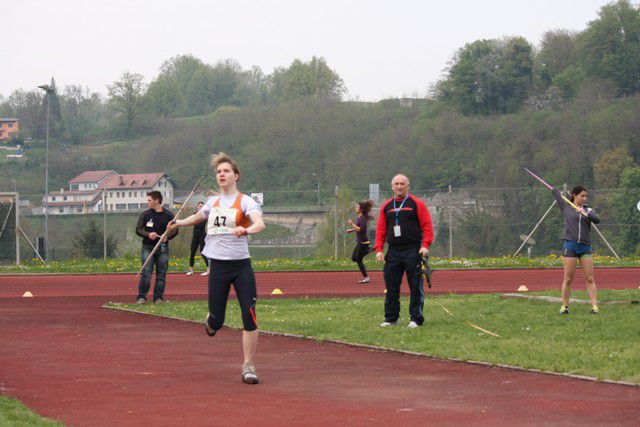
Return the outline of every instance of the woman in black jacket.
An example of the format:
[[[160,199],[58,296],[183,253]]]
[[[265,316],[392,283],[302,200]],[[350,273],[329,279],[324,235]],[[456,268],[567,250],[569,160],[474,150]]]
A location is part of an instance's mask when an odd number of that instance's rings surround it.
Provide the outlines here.
[[[207,276],[209,273],[209,264],[208,260],[206,256],[202,255],[202,251],[205,245],[206,229],[206,222],[203,222],[196,225],[194,225],[191,243],[190,262],[190,266],[188,271],[185,275],[189,276],[194,274],[193,270],[195,258],[196,250],[199,250],[207,268],[205,272],[201,273],[202,276]],[[201,209],[204,204],[203,202],[198,202],[195,212],[196,213]]]

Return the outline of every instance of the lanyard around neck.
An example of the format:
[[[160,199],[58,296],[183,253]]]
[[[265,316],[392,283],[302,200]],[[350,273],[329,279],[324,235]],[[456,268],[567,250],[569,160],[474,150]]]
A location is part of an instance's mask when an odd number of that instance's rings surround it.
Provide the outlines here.
[[[396,206],[396,198],[394,197],[393,201],[393,205],[395,213],[395,224],[397,227],[398,223],[398,219],[399,211],[402,210],[403,207],[405,203],[409,196],[409,194],[407,194],[402,202],[398,208]]]

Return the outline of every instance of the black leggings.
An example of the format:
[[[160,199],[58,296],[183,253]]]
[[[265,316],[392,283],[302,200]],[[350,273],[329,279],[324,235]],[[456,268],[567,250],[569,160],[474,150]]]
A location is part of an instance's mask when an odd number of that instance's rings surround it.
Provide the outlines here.
[[[205,263],[208,267],[208,260],[206,256],[202,255],[202,251],[205,245],[205,236],[193,236],[191,243],[191,248],[189,264],[192,268],[194,265],[196,250],[199,250],[201,255]]]
[[[209,313],[213,318],[213,329],[218,330],[224,325],[226,309],[231,284],[233,284],[236,295],[241,308],[244,330],[249,331],[256,330],[258,326],[255,311],[255,307],[257,294],[255,278],[250,259],[236,260],[221,260],[209,259],[211,269],[208,284],[208,301]]]
[[[368,277],[367,271],[365,266],[363,262],[364,257],[370,252],[368,243],[363,243],[357,242],[352,255],[352,261],[357,263],[361,273],[362,273],[363,277]]]

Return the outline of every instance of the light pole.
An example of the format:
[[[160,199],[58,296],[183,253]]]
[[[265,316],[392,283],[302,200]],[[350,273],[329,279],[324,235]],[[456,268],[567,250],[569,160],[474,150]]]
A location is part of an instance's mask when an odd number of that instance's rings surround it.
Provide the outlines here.
[[[52,91],[49,85],[44,84],[37,87],[45,91],[46,97],[47,112],[46,113],[46,139],[45,162],[45,199],[44,203],[45,217],[44,227],[45,241],[45,258],[48,262],[49,258],[48,231],[48,181],[49,176],[48,165],[49,143],[50,116],[49,111],[49,96]]]
[[[315,173],[312,173],[312,176],[316,177],[317,183],[317,203],[319,207],[320,205],[320,184],[319,175]]]

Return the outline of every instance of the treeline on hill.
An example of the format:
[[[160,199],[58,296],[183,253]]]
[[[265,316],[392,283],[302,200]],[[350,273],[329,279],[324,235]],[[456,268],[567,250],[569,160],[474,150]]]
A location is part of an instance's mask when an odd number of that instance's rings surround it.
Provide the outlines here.
[[[61,91],[56,87],[55,79],[51,79],[49,100],[50,114],[50,136],[76,144],[155,134],[173,125],[167,118],[196,116],[210,113],[223,106],[236,106],[265,105],[305,98],[340,99],[345,91],[344,83],[337,73],[330,69],[323,58],[314,57],[306,63],[296,58],[287,68],[279,67],[270,75],[265,75],[258,66],[245,71],[235,60],[220,61],[212,66],[191,55],[179,55],[164,62],[157,77],[147,85],[142,75],[125,71],[117,81],[107,85],[107,99],[98,93],[76,85],[68,85]],[[46,99],[43,91],[36,89],[28,91],[19,89],[12,92],[7,99],[0,98],[0,116],[20,118],[22,131],[19,139],[29,138],[44,139],[46,124]]]
[[[317,56],[306,62],[299,60],[266,76],[257,66],[245,71],[232,59],[209,65],[190,55],[176,56],[163,64],[157,77],[147,85],[139,74],[126,72],[108,87],[108,98],[73,85],[59,92],[52,79],[50,100],[53,148],[49,158],[54,189],[85,169],[115,169],[122,172],[166,170],[184,190],[208,169],[208,154],[223,150],[237,157],[242,166],[242,188],[260,190],[312,190],[318,176],[324,190],[337,184],[362,189],[370,182],[387,183],[394,172],[402,171],[411,177],[413,188],[480,187],[520,187],[533,185],[521,168],[527,165],[554,183],[582,184],[595,189],[623,187],[631,192],[614,195],[607,203],[618,210],[620,220],[629,225],[624,244],[627,251],[636,250],[640,237],[640,222],[631,202],[640,187],[640,9],[625,0],[606,5],[581,33],[559,30],[547,31],[537,48],[521,37],[474,41],[456,51],[444,79],[433,85],[430,98],[417,100],[385,100],[375,103],[343,102],[346,89],[340,76]],[[0,115],[20,117],[24,138],[43,139],[46,108],[42,92],[17,90],[0,102]],[[35,140],[25,162],[0,165],[0,173],[18,177],[21,191],[41,192],[43,151]]]
[[[582,33],[558,30],[546,32],[537,48],[521,37],[475,41],[460,48],[454,55],[444,79],[433,85],[430,98],[419,100],[386,100],[375,103],[342,102],[346,88],[341,78],[322,58],[314,57],[305,62],[298,59],[266,76],[257,66],[245,71],[233,59],[210,65],[188,54],[166,60],[156,78],[146,85],[141,75],[127,72],[107,87],[108,98],[77,86],[67,86],[60,92],[52,79],[50,87],[51,134],[54,148],[52,180],[61,185],[75,173],[88,168],[113,168],[124,171],[166,169],[185,187],[206,167],[207,155],[222,149],[239,157],[244,164],[243,184],[256,188],[309,189],[318,174],[325,188],[336,182],[362,188],[369,182],[386,182],[391,171],[402,170],[412,177],[414,187],[477,186],[515,186],[529,183],[520,168],[526,164],[557,182],[578,182],[601,188],[618,186],[622,170],[640,163],[640,10],[625,0],[604,6]],[[22,138],[43,139],[45,130],[46,102],[40,89],[30,91],[16,90],[6,99],[0,99],[0,115],[21,118]],[[35,151],[22,166],[26,178],[39,165],[41,154]]]

